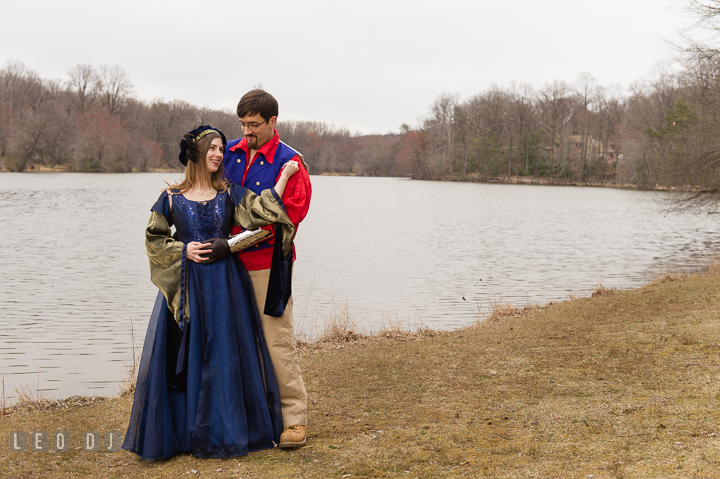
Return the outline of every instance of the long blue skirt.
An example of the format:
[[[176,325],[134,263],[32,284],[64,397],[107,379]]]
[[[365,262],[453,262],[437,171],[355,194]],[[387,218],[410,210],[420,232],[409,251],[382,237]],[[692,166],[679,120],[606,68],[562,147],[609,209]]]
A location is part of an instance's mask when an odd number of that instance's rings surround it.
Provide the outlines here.
[[[166,459],[179,453],[191,453],[198,457],[225,457],[245,455],[249,452],[274,447],[282,431],[282,416],[278,386],[261,327],[248,274],[239,261],[232,257],[214,264],[204,265],[187,261],[189,321],[180,329],[168,309],[165,298],[159,294],[149,323],[140,363],[133,407],[129,426],[122,447],[147,460]]]

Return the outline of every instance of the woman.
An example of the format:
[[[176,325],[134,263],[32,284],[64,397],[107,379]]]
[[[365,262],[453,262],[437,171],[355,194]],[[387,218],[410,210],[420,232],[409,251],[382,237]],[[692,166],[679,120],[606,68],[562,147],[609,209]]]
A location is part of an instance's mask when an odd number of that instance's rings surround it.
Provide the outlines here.
[[[148,460],[165,459],[176,454],[189,452],[198,457],[224,457],[244,455],[251,451],[274,447],[283,427],[278,388],[260,324],[249,277],[241,262],[230,256],[225,239],[235,223],[247,230],[274,223],[282,245],[274,249],[288,255],[295,230],[282,206],[281,198],[287,181],[298,169],[297,162],[287,163],[274,189],[266,190],[259,196],[240,186],[228,186],[222,176],[222,161],[226,140],[221,132],[209,126],[201,126],[184,136],[181,145],[180,161],[187,166],[185,179],[162,193],[153,207],[146,233],[146,251],[150,260],[152,281],[160,290],[149,324],[139,368],[134,403],[128,430],[122,447]],[[173,224],[176,229],[177,240],[170,235]],[[224,248],[217,248],[218,242],[224,242]]]

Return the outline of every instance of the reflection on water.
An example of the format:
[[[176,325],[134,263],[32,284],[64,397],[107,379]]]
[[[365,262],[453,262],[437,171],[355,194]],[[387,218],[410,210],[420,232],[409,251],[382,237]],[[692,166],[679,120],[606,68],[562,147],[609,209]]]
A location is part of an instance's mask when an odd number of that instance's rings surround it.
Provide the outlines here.
[[[359,326],[370,331],[389,321],[453,329],[476,320],[478,311],[500,301],[522,304],[564,299],[571,293],[585,293],[602,281],[605,286],[628,288],[639,286],[658,270],[692,268],[719,248],[715,215],[665,212],[653,193],[609,189],[442,183],[379,178],[313,177],[313,202],[309,216],[299,229],[294,284],[296,320],[301,331],[312,333],[336,308],[346,309]],[[113,395],[133,358],[133,341],[140,348],[156,294],[143,250],[143,234],[151,207],[165,181],[179,180],[180,174],[4,174],[0,174],[0,200],[3,206],[0,227],[7,246],[0,248],[0,337],[0,372],[5,378],[6,396],[21,384],[57,397],[75,394]]]

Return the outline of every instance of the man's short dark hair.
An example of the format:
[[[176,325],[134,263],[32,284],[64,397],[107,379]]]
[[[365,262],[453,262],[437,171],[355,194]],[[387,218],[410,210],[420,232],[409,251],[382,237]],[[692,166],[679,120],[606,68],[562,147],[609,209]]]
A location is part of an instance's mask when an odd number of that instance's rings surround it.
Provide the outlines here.
[[[278,115],[278,104],[274,97],[270,94],[261,89],[256,89],[250,91],[243,96],[237,106],[237,114],[240,119],[246,116],[259,114],[265,121],[269,121],[272,117]]]

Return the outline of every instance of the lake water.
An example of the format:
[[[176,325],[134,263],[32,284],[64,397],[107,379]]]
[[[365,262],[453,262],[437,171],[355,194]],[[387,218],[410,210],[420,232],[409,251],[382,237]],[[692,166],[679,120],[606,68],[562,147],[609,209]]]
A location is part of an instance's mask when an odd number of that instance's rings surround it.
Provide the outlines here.
[[[498,302],[510,302],[517,305],[562,300],[573,294],[587,294],[601,283],[612,288],[635,288],[662,270],[695,268],[720,249],[717,215],[668,212],[656,193],[614,189],[428,182],[389,178],[313,177],[313,200],[309,215],[299,228],[294,283],[295,313],[298,330],[307,335],[315,334],[332,314],[348,314],[360,330],[371,332],[391,323],[449,329],[467,325]],[[13,390],[21,385],[53,397],[114,394],[133,359],[133,343],[140,348],[157,291],[151,283],[142,241],[150,209],[166,181],[179,180],[180,174],[26,174],[4,173],[0,175],[0,230],[6,243],[0,250],[0,374],[4,379],[6,397],[11,399]]]

